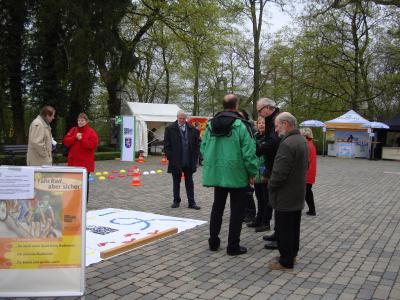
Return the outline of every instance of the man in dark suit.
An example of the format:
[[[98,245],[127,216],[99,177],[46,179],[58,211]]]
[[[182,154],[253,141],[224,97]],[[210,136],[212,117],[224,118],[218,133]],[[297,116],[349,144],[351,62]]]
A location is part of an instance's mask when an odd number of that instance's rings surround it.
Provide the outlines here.
[[[182,172],[184,174],[186,191],[189,204],[188,208],[199,210],[200,208],[196,203],[194,197],[194,191],[193,174],[196,170],[199,152],[199,131],[188,123],[186,121],[187,116],[185,112],[180,109],[177,113],[177,121],[176,121],[166,128],[164,138],[164,150],[168,160],[168,173],[172,173],[173,181],[173,203],[171,207],[175,208],[179,207],[181,201],[180,194],[180,185]]]

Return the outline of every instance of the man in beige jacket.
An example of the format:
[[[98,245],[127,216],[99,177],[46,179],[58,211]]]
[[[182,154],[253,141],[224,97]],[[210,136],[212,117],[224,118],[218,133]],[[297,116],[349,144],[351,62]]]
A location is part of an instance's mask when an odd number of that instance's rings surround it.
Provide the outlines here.
[[[52,165],[52,137],[50,123],[54,120],[55,116],[55,109],[50,106],[44,106],[41,111],[39,116],[30,124],[29,131],[28,147],[27,158],[27,165],[31,166]]]

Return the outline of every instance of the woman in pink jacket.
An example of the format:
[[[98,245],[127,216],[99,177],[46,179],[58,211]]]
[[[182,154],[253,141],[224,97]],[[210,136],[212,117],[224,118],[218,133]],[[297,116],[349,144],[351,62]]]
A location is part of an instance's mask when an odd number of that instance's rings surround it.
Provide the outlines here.
[[[306,176],[306,194],[305,199],[308,206],[309,210],[306,214],[312,216],[316,215],[313,192],[312,190],[312,186],[315,182],[316,173],[317,159],[316,149],[313,143],[313,134],[311,128],[304,128],[300,130],[302,134],[306,139],[309,147],[309,167]]]

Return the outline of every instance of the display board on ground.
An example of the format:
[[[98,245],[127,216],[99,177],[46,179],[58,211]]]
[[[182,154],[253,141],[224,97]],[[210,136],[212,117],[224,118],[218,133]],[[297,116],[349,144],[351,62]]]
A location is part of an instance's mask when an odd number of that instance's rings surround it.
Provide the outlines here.
[[[170,229],[174,227],[178,229],[178,233],[206,223],[205,221],[167,216],[144,212],[110,208],[96,210],[87,212],[86,237],[86,264],[87,266],[102,260],[100,256],[101,252],[115,248],[125,244],[131,243],[137,240],[151,236]],[[153,239],[148,240],[153,242]]]

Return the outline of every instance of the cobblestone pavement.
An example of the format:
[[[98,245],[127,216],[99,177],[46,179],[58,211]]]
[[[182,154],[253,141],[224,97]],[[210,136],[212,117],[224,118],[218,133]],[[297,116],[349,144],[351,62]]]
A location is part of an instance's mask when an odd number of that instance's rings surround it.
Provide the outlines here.
[[[215,252],[208,251],[208,224],[203,225],[88,267],[86,273],[86,299],[285,299],[400,299],[400,279],[398,275],[400,264],[400,162],[338,159],[329,157],[318,157],[318,176],[314,191],[317,213],[316,217],[302,215],[301,238],[299,261],[293,271],[270,271],[266,265],[279,252],[263,249],[262,233],[257,233],[243,225],[241,244],[248,247],[248,254],[235,257],[226,256],[227,230],[230,206],[226,207],[221,237],[222,250]],[[118,179],[114,181],[96,182],[91,185],[89,209],[99,209],[109,207],[138,210],[166,215],[204,220],[208,221],[212,204],[213,189],[201,187],[201,168],[195,175],[195,195],[197,203],[203,208],[199,211],[188,209],[183,183],[181,188],[182,202],[180,208],[172,209],[172,179],[169,174],[141,176],[143,187],[131,187],[128,179]],[[96,171],[107,171],[124,168],[133,165],[116,161],[106,161],[96,163]],[[161,168],[157,155],[140,166],[143,171]]]

